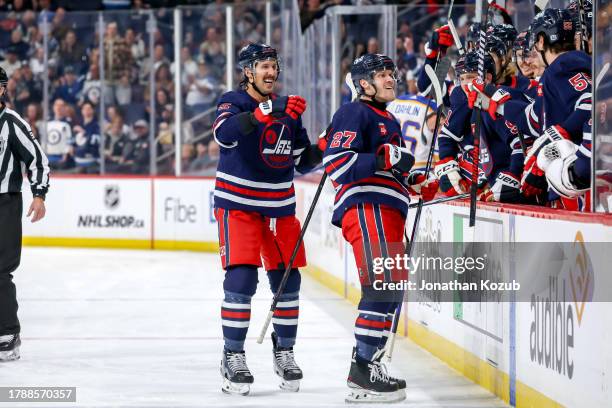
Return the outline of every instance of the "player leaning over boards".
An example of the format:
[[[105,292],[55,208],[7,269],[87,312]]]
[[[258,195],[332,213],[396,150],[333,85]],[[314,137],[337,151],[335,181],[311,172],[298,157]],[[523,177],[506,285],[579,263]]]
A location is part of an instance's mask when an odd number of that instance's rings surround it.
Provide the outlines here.
[[[31,221],[35,222],[43,218],[45,214],[44,200],[48,188],[49,178],[48,160],[32,133],[29,125],[14,111],[6,107],[4,101],[0,103],[0,362],[19,359],[20,334],[20,325],[17,315],[18,306],[16,296],[16,289],[12,279],[12,272],[16,270],[20,263],[22,238],[22,169],[26,171],[34,198],[27,215],[32,216]],[[4,98],[8,79],[6,72],[0,67],[0,101]]]
[[[250,320],[251,300],[258,282],[258,267],[265,267],[272,292],[276,292],[300,232],[300,222],[295,218],[294,169],[302,173],[309,171],[322,160],[322,152],[310,144],[300,116],[306,110],[306,101],[300,96],[276,96],[272,91],[281,71],[280,63],[276,50],[264,44],[249,44],[239,51],[238,60],[244,76],[239,90],[225,93],[220,99],[217,108],[217,117],[213,125],[213,134],[221,149],[214,196],[215,215],[218,223],[220,253],[225,275],[223,286],[225,295],[221,309],[222,327],[225,344],[221,364],[224,392],[247,395],[254,379],[246,363],[244,344]],[[272,320],[274,328],[272,335],[274,371],[281,377],[281,388],[297,392],[302,373],[294,359],[293,347],[296,340],[299,307],[298,302],[301,277],[298,268],[307,265],[303,245],[296,259]]]
[[[374,257],[393,257],[404,252],[403,233],[409,201],[408,190],[419,190],[430,199],[437,189],[437,182],[429,186],[422,173],[409,173],[414,163],[414,157],[403,143],[400,126],[395,117],[386,110],[386,104],[395,99],[396,77],[395,65],[389,57],[377,54],[367,54],[354,61],[351,67],[352,80],[359,95],[359,100],[342,106],[333,116],[330,134],[324,156],[325,169],[336,189],[336,193],[332,223],[342,229],[343,236],[353,246],[362,292],[355,328],[356,341],[347,382],[351,390],[346,402],[390,402],[404,400],[406,381],[389,376],[381,360],[392,320],[392,315],[403,294],[399,292],[392,293],[374,290],[374,280],[395,281],[406,278],[406,271],[390,270],[375,276],[372,261]]]

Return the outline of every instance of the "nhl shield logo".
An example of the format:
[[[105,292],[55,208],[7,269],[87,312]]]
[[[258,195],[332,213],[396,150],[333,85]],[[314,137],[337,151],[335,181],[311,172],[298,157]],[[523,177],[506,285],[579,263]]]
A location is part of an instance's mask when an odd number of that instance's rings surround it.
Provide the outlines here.
[[[120,202],[119,187],[118,185],[105,185],[105,190],[104,203],[106,207],[110,209],[114,209],[118,206]]]

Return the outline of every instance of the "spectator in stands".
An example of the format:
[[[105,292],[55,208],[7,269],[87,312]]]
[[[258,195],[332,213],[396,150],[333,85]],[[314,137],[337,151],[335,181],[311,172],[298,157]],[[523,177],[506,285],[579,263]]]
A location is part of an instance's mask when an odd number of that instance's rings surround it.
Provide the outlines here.
[[[148,124],[143,120],[139,120],[134,125],[134,135],[128,139],[124,145],[121,157],[119,160],[119,169],[121,172],[128,173],[144,174],[148,172],[149,166],[150,149],[149,146],[149,131]]]
[[[112,122],[105,133],[104,144],[104,154],[106,162],[106,169],[110,172],[119,172],[121,169],[121,160],[124,148],[130,137],[130,132],[125,130],[126,128],[122,120],[123,119]],[[145,120],[144,122],[146,127],[148,128]]]
[[[168,93],[163,89],[158,89],[156,92],[156,103],[155,122],[158,127],[161,122],[171,123],[173,117],[173,107],[170,101]]]
[[[91,64],[87,73],[84,80],[83,85],[82,91],[80,97],[80,102],[85,101],[89,101],[95,106],[97,106],[100,100],[101,92],[101,87],[99,73],[99,65],[95,64]]]
[[[125,33],[125,38],[126,44],[129,48],[131,53],[132,59],[137,66],[140,67],[145,58],[147,53],[144,42],[140,33],[136,34],[133,28],[128,28]]]
[[[162,65],[169,65],[170,63],[169,59],[166,57],[165,50],[164,46],[161,44],[157,44],[154,48],[153,68],[156,73]]]
[[[116,101],[119,106],[127,106],[131,104],[132,98],[132,88],[131,86],[128,72],[125,72],[122,76],[119,81],[119,86],[116,87],[115,91],[115,95]]]
[[[192,161],[196,156],[196,151],[194,145],[190,143],[186,143],[181,145],[181,172],[186,173],[190,171],[190,165]]]
[[[367,53],[369,53],[376,54],[380,52],[379,50],[380,50],[378,39],[376,37],[372,37],[368,39],[367,48]]]
[[[114,101],[115,89],[119,84],[119,79],[127,72],[129,72],[133,63],[131,51],[126,42],[118,33],[117,23],[112,22],[108,24],[104,39],[104,47],[105,83],[106,90],[105,95],[109,95],[110,101]]]
[[[74,159],[78,173],[85,173],[89,174],[99,172],[100,144],[101,141],[99,124],[95,114],[94,106],[90,102],[85,102],[81,108],[82,125],[77,125],[72,129],[75,136],[73,144],[74,148]]]
[[[121,134],[129,134],[130,130],[129,126],[125,124],[124,118],[122,113],[117,106],[112,105],[107,107],[106,111],[107,121],[104,126],[104,131],[106,132],[113,126],[117,126],[120,130]]]
[[[193,59],[188,47],[184,46],[181,50],[181,82],[184,88],[190,85],[189,79],[191,77],[195,77],[198,71],[198,64]],[[176,63],[177,62],[173,61],[170,70],[173,76],[175,72]]]
[[[78,79],[74,69],[72,66],[66,66],[64,69],[64,75],[60,78],[59,83],[60,84],[56,90],[53,99],[57,98],[61,98],[66,102],[71,105],[77,105],[79,95],[83,87],[83,81]]]
[[[170,65],[165,63],[161,65],[160,64],[155,73],[155,81],[156,89],[161,89],[165,91],[170,95],[173,95],[174,85],[172,76],[170,72]]]
[[[16,70],[21,67],[21,63],[19,59],[18,60],[18,55],[16,50],[13,46],[9,46],[6,50],[5,55],[5,60],[0,64],[6,72],[8,77],[10,78]]]
[[[73,67],[76,73],[80,75],[86,67],[86,56],[84,46],[78,42],[75,31],[69,30],[65,34],[58,50],[58,60],[61,61],[62,65],[68,65]]]
[[[188,117],[194,116],[208,109],[215,103],[220,85],[211,73],[206,63],[201,59],[198,65],[198,71],[195,76],[191,75],[187,78],[189,83],[185,103]]]
[[[213,74],[218,78],[223,77],[225,66],[225,57],[226,51],[225,43],[221,42],[216,27],[209,27],[206,32],[205,40],[200,47],[200,53],[204,60],[212,69]]]
[[[65,9],[60,7],[55,10],[55,13],[52,19],[51,30],[51,34],[54,38],[57,43],[58,43],[64,38],[66,34],[70,29],[70,25],[65,21],[66,13]]]
[[[28,65],[30,66],[35,76],[40,77],[45,70],[44,65],[44,48],[40,47],[42,48],[37,48],[34,55],[30,60]]]
[[[64,100],[57,98],[53,104],[53,116],[52,120],[48,121],[46,127],[46,136],[42,146],[48,157],[50,167],[54,169],[67,169],[74,166],[73,159],[71,153],[71,147],[72,135],[70,114]]]
[[[17,28],[18,29],[13,30],[11,34],[11,41],[8,47],[12,49],[16,56],[19,61],[23,61],[23,60],[27,59],[29,51],[30,46],[27,42],[23,41],[23,37],[21,29]]]
[[[45,123],[41,120],[42,114],[42,109],[40,104],[33,102],[28,105],[26,111],[25,119],[30,126],[33,134],[36,139],[40,142],[41,140],[41,127]]]

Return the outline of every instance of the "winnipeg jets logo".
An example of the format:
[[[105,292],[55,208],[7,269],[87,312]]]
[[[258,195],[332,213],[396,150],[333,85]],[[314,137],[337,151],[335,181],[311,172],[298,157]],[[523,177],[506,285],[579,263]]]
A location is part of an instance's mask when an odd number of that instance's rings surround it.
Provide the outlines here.
[[[261,156],[265,164],[273,168],[285,168],[293,165],[292,154],[292,139],[290,130],[283,122],[273,122],[265,127],[260,139],[260,148]]]

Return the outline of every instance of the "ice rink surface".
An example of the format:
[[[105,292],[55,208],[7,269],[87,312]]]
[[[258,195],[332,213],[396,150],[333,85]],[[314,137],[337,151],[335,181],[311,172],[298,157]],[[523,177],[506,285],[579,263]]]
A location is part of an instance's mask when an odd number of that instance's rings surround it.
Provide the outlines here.
[[[303,278],[296,359],[306,375],[299,393],[288,393],[278,389],[278,381],[272,370],[270,337],[260,346],[255,341],[272,298],[265,274],[260,272],[258,292],[253,302],[253,317],[246,347],[247,361],[256,381],[248,397],[230,396],[222,394],[219,367],[222,345],[220,319],[223,275],[217,255],[189,252],[28,248],[23,251],[22,265],[15,274],[19,300],[22,335],[21,361],[0,364],[0,386],[46,386],[77,387],[77,403],[4,404],[0,402],[0,407],[255,407],[311,407],[346,406],[344,399],[348,392],[346,382],[353,339],[352,327],[356,313],[352,305],[310,279]],[[506,407],[504,403],[485,390],[474,384],[403,337],[396,344],[396,353],[389,372],[407,379],[407,399],[395,407]]]

